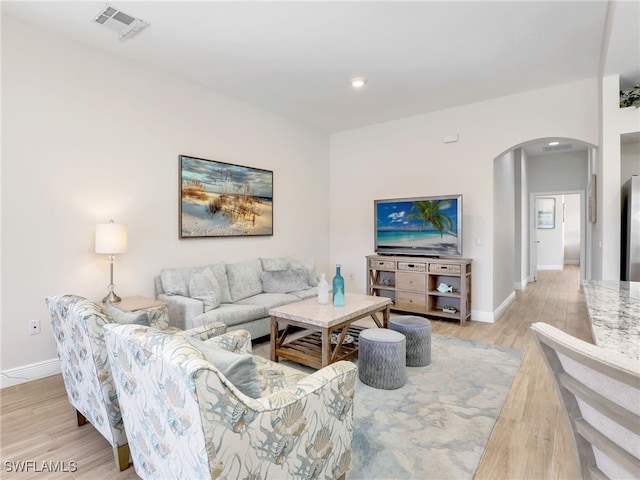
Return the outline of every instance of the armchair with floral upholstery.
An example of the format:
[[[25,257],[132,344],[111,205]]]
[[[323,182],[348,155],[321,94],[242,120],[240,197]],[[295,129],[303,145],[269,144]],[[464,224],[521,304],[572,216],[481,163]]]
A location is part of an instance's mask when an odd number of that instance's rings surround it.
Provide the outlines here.
[[[184,335],[167,335],[153,328],[133,325],[107,325],[105,329],[105,337],[136,473],[146,479],[186,478],[265,479],[303,478],[308,479],[325,479],[344,478],[351,464],[353,429],[353,399],[358,369],[352,362],[337,362],[309,375],[251,354],[251,338],[247,331],[235,330],[202,342],[212,346],[234,365],[227,374],[245,378],[241,390],[223,373],[225,361],[210,363],[207,352]],[[239,372],[249,364],[256,378],[249,381]],[[257,381],[257,391],[249,384]]]
[[[103,335],[105,325],[114,322],[113,318],[98,304],[76,295],[58,295],[46,298],[47,305],[60,362],[62,375],[69,401],[76,410],[78,427],[90,422],[112,446],[117,467],[121,470],[127,469],[129,462],[129,448],[114,384]],[[168,316],[165,310],[153,310],[149,318],[150,324],[167,332],[180,332],[168,326]],[[193,329],[193,335],[201,334],[203,339],[226,332],[226,326],[220,322]]]

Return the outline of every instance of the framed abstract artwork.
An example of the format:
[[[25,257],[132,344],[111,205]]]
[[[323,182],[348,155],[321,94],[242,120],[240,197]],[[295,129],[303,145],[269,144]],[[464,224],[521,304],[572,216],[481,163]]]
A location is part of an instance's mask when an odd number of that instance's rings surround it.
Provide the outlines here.
[[[536,200],[536,229],[551,229],[555,228],[555,212],[556,202],[555,198],[539,197]]]
[[[179,238],[199,238],[245,236],[264,236],[273,235],[273,171],[210,160],[179,154]]]

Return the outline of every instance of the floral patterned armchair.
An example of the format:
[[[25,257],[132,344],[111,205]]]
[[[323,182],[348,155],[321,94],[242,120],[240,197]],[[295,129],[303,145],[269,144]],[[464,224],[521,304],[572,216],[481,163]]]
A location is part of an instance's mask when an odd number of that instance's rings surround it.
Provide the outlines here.
[[[121,471],[129,466],[129,448],[114,384],[103,335],[105,325],[114,321],[101,306],[77,295],[58,295],[49,297],[46,300],[61,366],[61,370],[69,401],[76,410],[78,426],[91,423],[113,447],[115,462]],[[149,311],[150,324],[171,333],[180,331],[168,326],[168,316],[165,309]],[[220,322],[195,329],[206,338],[226,332],[226,326]]]
[[[144,479],[186,478],[209,479],[282,479],[289,478],[322,479],[344,478],[350,467],[353,430],[353,398],[358,368],[351,362],[338,362],[308,375],[254,355],[260,389],[257,399],[244,394],[235,386],[182,335],[168,335],[149,327],[130,325],[107,325],[105,336],[136,473]],[[236,330],[208,340],[230,353],[251,354],[251,339],[248,331]]]

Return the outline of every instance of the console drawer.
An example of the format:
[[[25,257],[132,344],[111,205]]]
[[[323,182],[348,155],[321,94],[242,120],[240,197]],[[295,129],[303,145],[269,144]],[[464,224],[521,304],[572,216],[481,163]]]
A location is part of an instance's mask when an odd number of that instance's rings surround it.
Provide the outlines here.
[[[402,292],[398,291],[396,294],[396,303],[395,308],[401,310],[419,312],[423,313],[426,312],[426,294],[421,294],[409,292]]]
[[[398,262],[398,270],[408,271],[425,272],[426,272],[426,265],[425,263],[403,262]]]
[[[460,274],[461,272],[461,266],[458,264],[435,264],[431,263],[433,264],[429,264],[429,272],[447,274],[445,273]]]
[[[425,292],[426,290],[426,275],[423,274],[413,273],[398,272],[396,275],[396,290],[407,290]]]
[[[378,269],[382,269],[395,270],[395,261],[386,261],[370,259],[370,267],[373,268]]]

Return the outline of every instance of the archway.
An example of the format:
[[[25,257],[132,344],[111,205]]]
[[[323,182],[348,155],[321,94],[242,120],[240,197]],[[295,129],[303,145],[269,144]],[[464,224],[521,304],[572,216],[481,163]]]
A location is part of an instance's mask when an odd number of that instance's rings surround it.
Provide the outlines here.
[[[537,247],[535,233],[533,200],[532,193],[551,195],[580,194],[580,262],[583,279],[590,275],[591,227],[587,219],[587,189],[595,155],[594,147],[580,140],[561,138],[539,138],[518,144],[494,159],[494,274],[493,278],[495,319],[515,298],[515,291],[526,287],[528,283],[535,280],[535,271],[532,267],[532,249]]]

